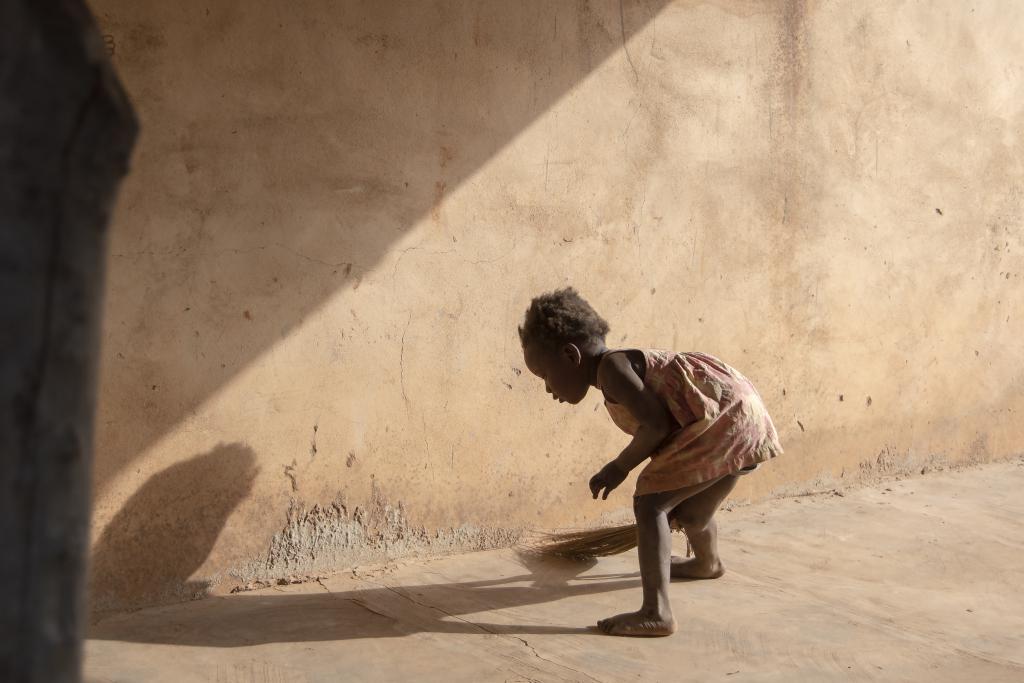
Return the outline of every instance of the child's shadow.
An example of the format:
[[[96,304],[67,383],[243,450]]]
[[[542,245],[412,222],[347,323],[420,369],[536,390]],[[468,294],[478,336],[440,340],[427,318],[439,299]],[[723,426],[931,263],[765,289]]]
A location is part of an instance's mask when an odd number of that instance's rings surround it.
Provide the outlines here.
[[[303,642],[398,637],[419,633],[482,634],[586,634],[594,632],[585,627],[532,624],[494,623],[465,619],[461,615],[540,604],[557,600],[637,587],[638,573],[579,576],[595,562],[581,563],[520,554],[520,561],[531,573],[497,579],[413,585],[386,585],[374,579],[367,579],[368,588],[335,592],[322,591],[298,593],[269,590],[218,598],[110,618],[92,627],[91,639],[214,647],[234,647],[277,642]]]

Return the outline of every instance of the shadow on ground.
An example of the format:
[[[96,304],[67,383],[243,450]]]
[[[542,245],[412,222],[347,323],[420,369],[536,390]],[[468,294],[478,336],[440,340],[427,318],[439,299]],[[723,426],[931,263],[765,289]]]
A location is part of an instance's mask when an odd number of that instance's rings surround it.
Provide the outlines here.
[[[488,580],[412,585],[385,585],[381,580],[363,579],[366,588],[337,591],[305,585],[295,594],[296,587],[279,590],[270,589],[149,610],[143,615],[133,614],[114,617],[93,626],[90,639],[159,644],[216,647],[237,647],[284,642],[304,642],[399,637],[420,633],[465,634],[569,634],[598,633],[588,628],[535,624],[503,624],[472,621],[459,616],[484,611],[500,610],[637,587],[639,583],[638,573],[578,576],[594,564],[538,560],[527,561],[531,573]],[[143,629],[137,621],[140,616],[146,617]]]

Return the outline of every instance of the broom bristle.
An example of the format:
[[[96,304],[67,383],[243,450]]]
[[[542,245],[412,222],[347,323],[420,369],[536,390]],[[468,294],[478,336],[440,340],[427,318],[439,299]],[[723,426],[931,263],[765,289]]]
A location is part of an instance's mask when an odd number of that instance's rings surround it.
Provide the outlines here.
[[[529,550],[538,554],[575,559],[585,559],[615,555],[631,550],[637,546],[637,530],[635,524],[625,524],[620,526],[552,533],[539,533],[538,537],[524,543]]]
[[[614,527],[544,534],[534,545],[534,549],[542,554],[573,558],[603,557],[628,551],[637,546],[636,524],[626,524]]]

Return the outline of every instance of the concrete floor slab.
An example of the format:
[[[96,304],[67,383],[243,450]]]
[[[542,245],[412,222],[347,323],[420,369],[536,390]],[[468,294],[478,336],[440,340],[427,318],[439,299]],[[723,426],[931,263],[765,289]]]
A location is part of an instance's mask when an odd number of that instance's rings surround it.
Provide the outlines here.
[[[644,640],[605,637],[587,627],[603,617],[638,607],[640,595],[635,552],[591,563],[538,562],[509,551],[486,552],[351,572],[315,583],[261,590],[111,617],[94,626],[86,646],[86,680],[92,683],[136,682],[305,683],[324,681],[798,681],[862,680],[907,681],[1024,681],[1024,598],[1018,588],[1024,580],[1024,460],[959,472],[941,473],[847,492],[783,499],[721,513],[721,547],[729,572],[718,581],[673,583],[672,599],[681,630],[671,638]]]

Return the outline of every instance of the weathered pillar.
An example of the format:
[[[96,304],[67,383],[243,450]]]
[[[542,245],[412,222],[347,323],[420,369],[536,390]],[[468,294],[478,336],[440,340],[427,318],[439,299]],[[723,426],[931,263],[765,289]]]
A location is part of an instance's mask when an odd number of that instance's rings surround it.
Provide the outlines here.
[[[0,4],[0,374],[0,622],[0,681],[54,683],[79,681],[90,504],[90,475],[98,341],[105,256],[105,236],[112,203],[138,130],[134,115],[105,55],[102,39],[82,0],[3,0]]]

